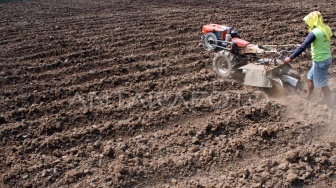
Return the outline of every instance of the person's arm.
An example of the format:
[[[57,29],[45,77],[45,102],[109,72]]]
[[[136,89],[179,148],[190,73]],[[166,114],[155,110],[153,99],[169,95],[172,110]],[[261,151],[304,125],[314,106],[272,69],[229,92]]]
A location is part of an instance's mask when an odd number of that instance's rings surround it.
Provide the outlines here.
[[[308,47],[309,47],[316,38],[315,34],[312,32],[310,32],[302,44],[289,56],[291,60],[292,60],[298,56]]]

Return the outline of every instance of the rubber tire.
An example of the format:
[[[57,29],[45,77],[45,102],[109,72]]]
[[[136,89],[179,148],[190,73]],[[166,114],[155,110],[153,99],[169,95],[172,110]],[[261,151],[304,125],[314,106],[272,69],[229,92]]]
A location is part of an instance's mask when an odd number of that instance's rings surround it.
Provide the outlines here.
[[[284,75],[287,75],[295,78],[299,80],[300,82],[300,75],[298,71],[293,69],[289,69]]]
[[[215,34],[213,33],[208,33],[204,36],[203,41],[203,45],[206,50],[210,51],[214,51],[219,47],[215,47],[219,44],[218,43],[217,41],[213,41],[212,45],[209,41],[212,40],[217,40],[217,38]]]
[[[295,78],[300,80],[300,75],[298,71],[296,70],[291,66],[287,64],[288,65],[281,65],[282,67],[281,66],[282,71],[282,75],[287,75]]]
[[[233,64],[233,56],[230,52],[223,50],[219,52],[215,55],[213,62],[213,67],[215,72],[220,76],[224,78],[226,78],[230,76],[232,72]]]
[[[297,92],[301,87],[300,82],[301,78],[299,72],[291,67],[285,70],[283,74],[283,75],[287,75],[295,78],[298,79],[298,82],[296,86],[295,87],[292,85],[286,82],[283,82],[283,87],[273,87],[276,89],[273,89],[283,95],[291,95],[297,93]]]

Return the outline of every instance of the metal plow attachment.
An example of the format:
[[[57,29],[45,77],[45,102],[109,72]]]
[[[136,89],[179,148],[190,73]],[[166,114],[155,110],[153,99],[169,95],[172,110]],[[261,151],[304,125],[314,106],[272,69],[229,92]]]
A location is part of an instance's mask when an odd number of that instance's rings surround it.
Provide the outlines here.
[[[272,87],[271,81],[270,81],[268,73],[265,70],[264,65],[248,64],[246,65],[241,67],[238,69],[242,69],[245,74],[244,86],[245,85],[260,87],[268,87],[268,88]]]

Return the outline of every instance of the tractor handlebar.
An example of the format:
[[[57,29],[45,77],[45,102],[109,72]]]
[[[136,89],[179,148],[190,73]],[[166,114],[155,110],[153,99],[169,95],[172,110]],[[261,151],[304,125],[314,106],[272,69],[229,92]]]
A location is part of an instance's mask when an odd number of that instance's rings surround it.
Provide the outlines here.
[[[295,51],[296,45],[292,44],[287,44],[283,45],[258,45],[259,48],[264,50],[265,54],[266,53],[274,54],[273,58],[272,58],[275,64],[277,64],[275,60],[276,59],[282,59],[280,60],[284,61],[287,55],[284,55],[291,53]]]
[[[266,53],[273,53],[277,54],[280,58],[284,60],[285,58],[284,53],[290,53],[294,52],[297,45],[293,44],[287,44],[283,45],[258,45],[258,47],[264,50],[265,50]],[[290,50],[279,50],[279,48],[289,48],[287,47],[292,47],[292,49]]]

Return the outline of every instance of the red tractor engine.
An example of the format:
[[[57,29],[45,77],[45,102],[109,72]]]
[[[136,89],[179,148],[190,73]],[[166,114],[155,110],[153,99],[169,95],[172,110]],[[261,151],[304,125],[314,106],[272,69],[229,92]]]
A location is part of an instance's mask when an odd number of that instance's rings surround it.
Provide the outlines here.
[[[209,25],[205,25],[202,27],[202,31],[206,36],[206,34],[211,33],[215,34],[216,38],[216,39],[221,40],[225,40],[227,34],[231,34],[231,27],[221,25],[217,24],[207,24]]]
[[[202,33],[205,34],[201,37],[204,46],[206,50],[213,51],[228,50],[232,52],[233,54],[238,53],[243,54],[247,53],[251,53],[255,54],[258,53],[262,53],[265,51],[257,47],[257,45],[251,44],[247,41],[244,40],[239,38],[238,32],[230,27],[217,24],[207,24],[209,25],[204,25],[202,28]]]
[[[242,77],[244,74],[244,85],[263,87],[272,87],[276,84],[280,84],[283,88],[288,82],[292,87],[297,88],[297,84],[300,79],[299,73],[294,70],[288,65],[283,63],[281,59],[284,59],[283,53],[290,53],[294,50],[278,50],[281,48],[295,48],[295,45],[290,44],[286,45],[258,45],[250,43],[240,38],[237,32],[230,27],[217,24],[207,24],[202,27],[203,36],[201,37],[205,50],[217,52],[213,61],[213,67],[217,74],[222,77],[227,77],[237,73],[237,77]]]

